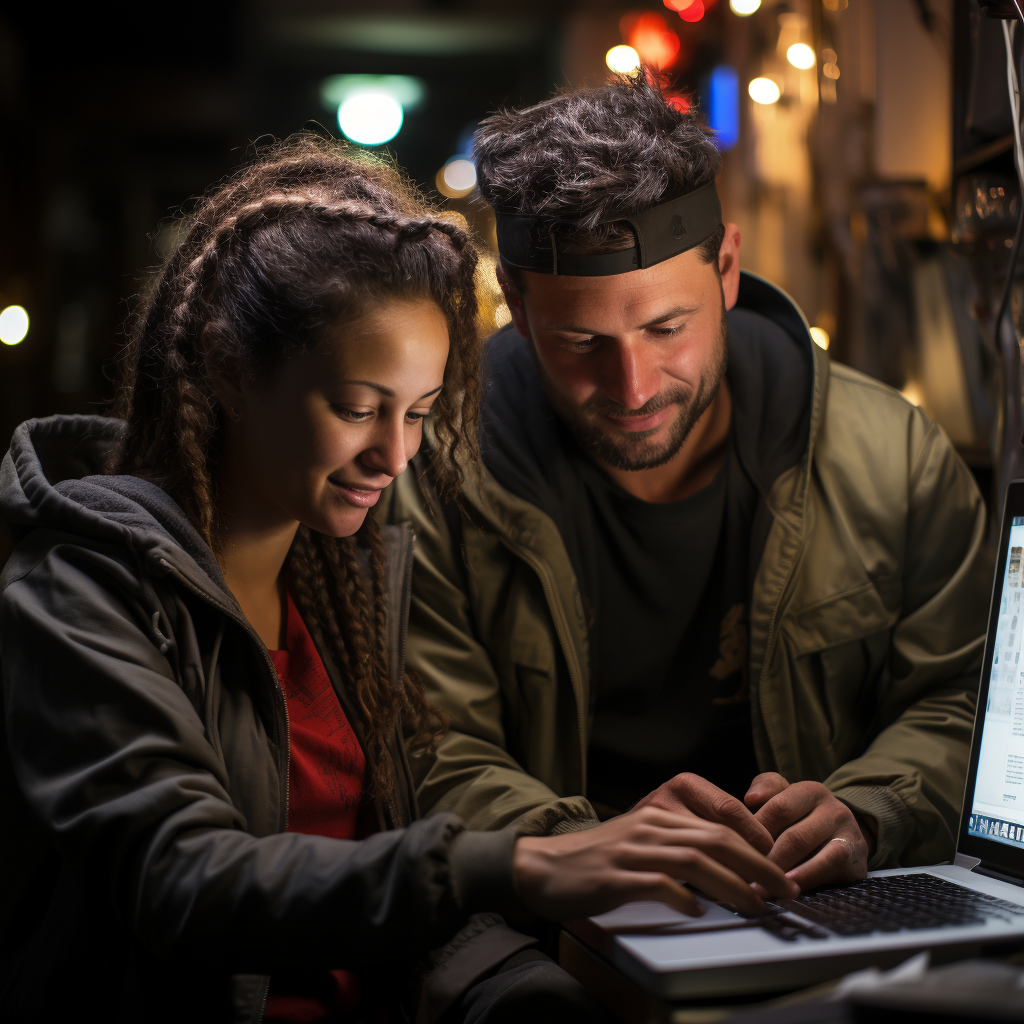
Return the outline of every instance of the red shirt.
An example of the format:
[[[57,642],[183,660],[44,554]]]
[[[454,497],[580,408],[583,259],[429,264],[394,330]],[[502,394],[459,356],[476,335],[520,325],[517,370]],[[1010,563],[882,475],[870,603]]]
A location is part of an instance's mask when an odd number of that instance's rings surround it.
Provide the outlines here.
[[[268,651],[275,666],[286,701],[289,719],[290,764],[288,794],[288,831],[327,836],[338,839],[358,838],[366,758],[350,725],[311,638],[290,594],[288,594],[285,649]],[[358,976],[343,970],[273,976],[263,1018],[265,1022],[338,1022],[356,1020],[361,995]]]

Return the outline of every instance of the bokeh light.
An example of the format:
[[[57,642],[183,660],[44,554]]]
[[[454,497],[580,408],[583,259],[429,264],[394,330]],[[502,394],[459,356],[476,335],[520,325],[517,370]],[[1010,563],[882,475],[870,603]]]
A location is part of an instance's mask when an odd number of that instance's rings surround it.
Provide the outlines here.
[[[761,0],[730,0],[730,7],[734,14],[744,17],[749,16],[756,12],[761,6]]]
[[[608,50],[605,58],[606,64],[613,72],[627,74],[639,69],[641,62],[639,55],[633,47],[628,45],[617,45]]]
[[[913,405],[918,406],[923,406],[924,398],[923,392],[919,383],[913,380],[908,380],[900,392],[904,399]]]
[[[404,119],[402,104],[389,92],[374,90],[353,93],[340,104],[338,110],[338,124],[343,134],[349,139],[360,144],[372,146],[381,145],[393,139],[401,129]]]
[[[812,339],[817,346],[824,350],[828,349],[830,341],[829,334],[823,328],[816,326],[811,326],[810,331]]]
[[[662,70],[671,66],[679,54],[681,43],[678,35],[668,27],[667,21],[661,14],[645,11],[625,15],[620,21],[620,29],[631,47],[637,52],[644,63],[657,70]]]
[[[436,182],[439,191],[446,196],[453,198],[460,198],[469,194],[476,185],[476,170],[472,161],[465,157],[455,157],[447,162],[438,174]]]
[[[9,346],[16,345],[23,341],[28,332],[30,323],[29,317],[25,308],[19,305],[12,305],[3,309],[0,313],[0,342]]]
[[[695,0],[663,0],[665,6],[671,10],[680,13],[690,7]]]
[[[787,60],[795,67],[802,70],[806,70],[814,67],[816,60],[813,49],[805,43],[799,42],[790,46],[787,50]]]
[[[703,0],[693,0],[693,2],[684,9],[679,11],[679,15],[682,20],[686,22],[693,23],[700,21],[703,17],[705,13],[705,5]]]
[[[748,86],[748,93],[751,99],[760,104],[767,105],[777,102],[781,96],[781,90],[778,84],[770,78],[764,77],[759,77],[752,80]]]
[[[736,70],[727,65],[720,65],[714,69],[709,77],[706,89],[706,109],[709,126],[715,134],[716,144],[720,150],[728,150],[737,143],[739,135],[739,78]]]

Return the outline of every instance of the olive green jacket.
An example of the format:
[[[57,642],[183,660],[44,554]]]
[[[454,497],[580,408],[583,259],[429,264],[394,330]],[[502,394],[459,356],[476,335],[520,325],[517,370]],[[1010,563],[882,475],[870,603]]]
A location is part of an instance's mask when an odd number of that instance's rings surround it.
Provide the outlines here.
[[[759,767],[790,780],[821,780],[854,811],[877,822],[877,849],[870,866],[939,862],[952,856],[964,787],[990,587],[983,502],[967,468],[940,427],[889,387],[830,360],[810,339],[806,322],[787,296],[759,279],[744,275],[739,304],[770,316],[813,352],[813,388],[808,449],[800,463],[778,477],[760,503],[766,540],[754,580],[749,615],[749,680],[753,735]],[[470,471],[461,497],[461,555],[453,550],[451,519],[434,496],[421,464],[395,481],[381,510],[393,521],[412,521],[417,538],[407,659],[452,722],[432,764],[424,766],[417,796],[425,814],[453,810],[474,830],[513,826],[523,832],[566,831],[593,822],[594,812],[586,801],[586,755],[591,704],[588,637],[579,587],[561,537],[548,515],[502,488],[483,468]]]

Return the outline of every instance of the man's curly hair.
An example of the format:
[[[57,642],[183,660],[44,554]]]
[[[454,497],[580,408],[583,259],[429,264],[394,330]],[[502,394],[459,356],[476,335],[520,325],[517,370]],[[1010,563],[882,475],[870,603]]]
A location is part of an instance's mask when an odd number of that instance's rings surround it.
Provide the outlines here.
[[[537,215],[543,227],[555,230],[562,251],[581,253],[610,252],[632,247],[636,242],[627,222],[600,224],[613,210],[636,214],[661,201],[700,187],[717,177],[722,162],[713,137],[693,111],[682,112],[667,102],[659,86],[642,70],[634,76],[622,76],[610,84],[563,94],[521,110],[502,110],[481,122],[474,149],[480,193],[491,206],[504,211]],[[725,229],[721,229],[698,247],[705,263],[716,262]],[[505,271],[522,286],[511,267]]]

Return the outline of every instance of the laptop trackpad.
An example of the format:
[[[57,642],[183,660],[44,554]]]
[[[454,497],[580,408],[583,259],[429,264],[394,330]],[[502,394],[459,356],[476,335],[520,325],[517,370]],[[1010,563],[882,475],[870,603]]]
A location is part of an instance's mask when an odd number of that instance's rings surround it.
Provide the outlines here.
[[[697,897],[698,902],[705,912],[701,917],[688,916],[660,902],[639,902],[627,904],[607,913],[593,917],[592,922],[608,932],[619,934],[678,934],[705,931],[714,931],[751,925],[751,919],[745,918],[703,898]]]

